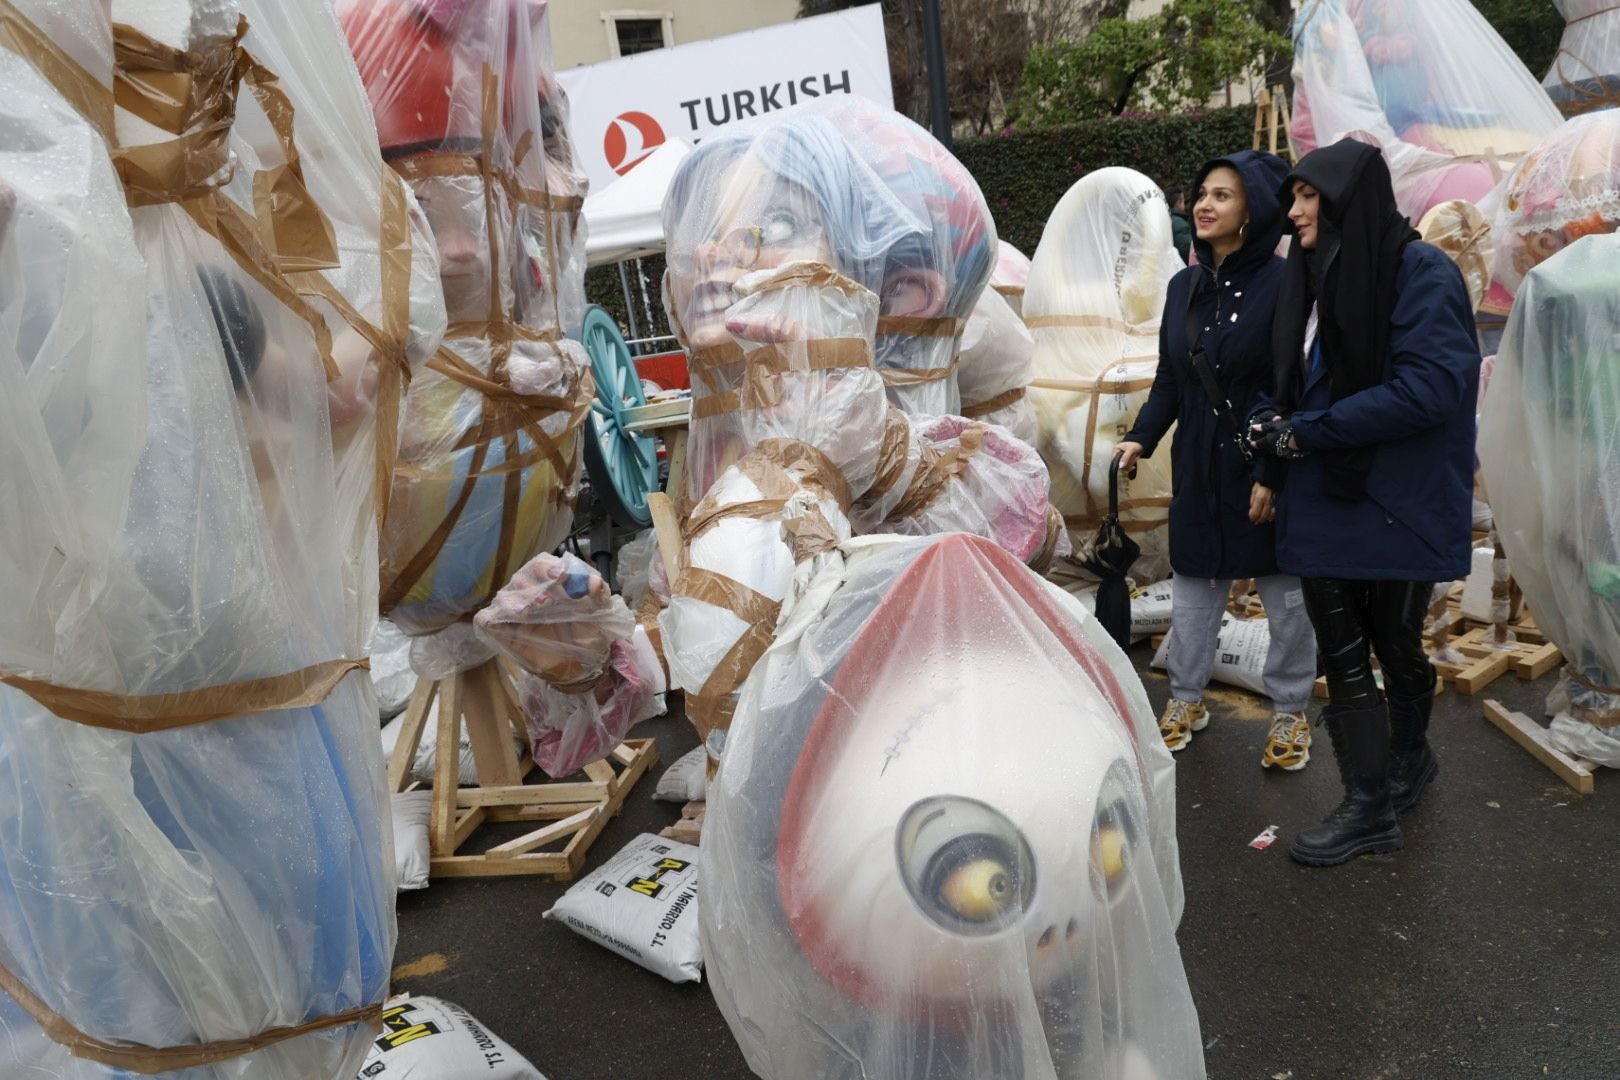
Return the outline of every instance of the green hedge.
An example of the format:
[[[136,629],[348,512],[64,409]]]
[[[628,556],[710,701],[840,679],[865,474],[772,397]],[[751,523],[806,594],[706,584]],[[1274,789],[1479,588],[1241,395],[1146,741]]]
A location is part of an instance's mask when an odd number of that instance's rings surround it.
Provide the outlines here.
[[[1022,132],[956,141],[956,154],[978,181],[996,220],[999,236],[1031,256],[1055,204],[1078,179],[1095,169],[1116,165],[1128,166],[1151,177],[1163,187],[1186,187],[1205,160],[1251,147],[1255,111],[1251,106],[1194,113],[1113,118],[1067,127]]]

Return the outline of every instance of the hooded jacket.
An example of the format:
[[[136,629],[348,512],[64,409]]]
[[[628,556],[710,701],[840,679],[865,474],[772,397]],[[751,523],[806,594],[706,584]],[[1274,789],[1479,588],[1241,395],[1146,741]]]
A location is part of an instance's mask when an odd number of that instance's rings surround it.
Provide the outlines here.
[[[1255,525],[1248,518],[1253,483],[1281,486],[1283,463],[1260,456],[1253,465],[1245,461],[1227,425],[1217,415],[1192,365],[1187,313],[1235,415],[1241,422],[1271,389],[1274,373],[1271,345],[1273,316],[1284,264],[1275,254],[1284,221],[1277,192],[1289,166],[1274,154],[1246,151],[1204,164],[1193,190],[1217,167],[1228,166],[1239,174],[1245,189],[1249,218],[1242,247],[1215,269],[1213,252],[1205,240],[1194,241],[1200,264],[1178,272],[1169,285],[1160,331],[1159,364],[1151,392],[1126,440],[1141,443],[1145,457],[1152,454],[1173,423],[1170,553],[1174,573],[1208,579],[1230,579],[1271,575],[1277,572],[1275,536],[1271,524]]]
[[[1279,411],[1289,412],[1296,443],[1307,455],[1288,464],[1289,483],[1277,503],[1278,563],[1285,572],[1307,577],[1424,582],[1450,581],[1468,575],[1470,563],[1476,403],[1481,360],[1470,298],[1459,270],[1442,251],[1422,241],[1409,240],[1392,260],[1393,278],[1387,326],[1360,326],[1369,315],[1349,316],[1345,294],[1333,298],[1354,380],[1348,386],[1317,338],[1303,357],[1283,359],[1294,386]],[[1399,234],[1405,221],[1369,223],[1361,247],[1371,248],[1370,237]],[[1345,497],[1343,478],[1346,461],[1360,474],[1353,497]],[[1366,257],[1360,269],[1345,267],[1357,281],[1342,288],[1366,288]],[[1280,352],[1284,317],[1301,313],[1280,310],[1276,350]],[[1377,341],[1380,347],[1369,355],[1365,341]],[[1291,204],[1292,192],[1279,192],[1279,198]]]

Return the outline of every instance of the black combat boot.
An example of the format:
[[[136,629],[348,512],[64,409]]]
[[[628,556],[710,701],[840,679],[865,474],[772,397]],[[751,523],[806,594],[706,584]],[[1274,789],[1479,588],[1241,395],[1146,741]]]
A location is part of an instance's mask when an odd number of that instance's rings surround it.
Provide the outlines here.
[[[1297,834],[1290,847],[1294,860],[1310,866],[1334,866],[1363,854],[1393,852],[1405,844],[1390,798],[1388,721],[1383,706],[1365,708],[1328,705],[1321,717],[1328,729],[1345,791],[1343,801],[1320,825]]]
[[[1432,690],[1415,699],[1403,702],[1391,696],[1387,701],[1390,724],[1389,782],[1391,801],[1397,813],[1405,812],[1417,804],[1426,785],[1438,776],[1438,764],[1426,737],[1434,696]]]

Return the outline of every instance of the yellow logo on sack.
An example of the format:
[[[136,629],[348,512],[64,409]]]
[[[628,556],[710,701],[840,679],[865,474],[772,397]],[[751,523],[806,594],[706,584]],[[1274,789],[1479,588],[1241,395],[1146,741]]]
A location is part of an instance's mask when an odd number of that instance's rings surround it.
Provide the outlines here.
[[[441,1029],[430,1021],[415,1021],[409,1014],[414,1006],[407,1004],[388,1009],[383,1012],[384,1031],[375,1044],[379,1050],[385,1052],[429,1036],[441,1033]]]
[[[650,898],[657,898],[665,888],[662,878],[671,873],[678,873],[688,868],[689,862],[673,858],[666,857],[656,864],[651,874],[633,879],[626,885],[629,889]]]

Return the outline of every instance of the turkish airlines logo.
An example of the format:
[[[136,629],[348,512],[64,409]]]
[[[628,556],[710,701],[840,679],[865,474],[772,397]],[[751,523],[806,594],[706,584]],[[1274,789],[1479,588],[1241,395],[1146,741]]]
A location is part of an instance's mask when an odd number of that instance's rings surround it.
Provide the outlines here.
[[[618,116],[609,124],[604,137],[604,154],[609,165],[618,175],[624,175],[665,142],[666,136],[657,120],[644,112],[630,111]]]

